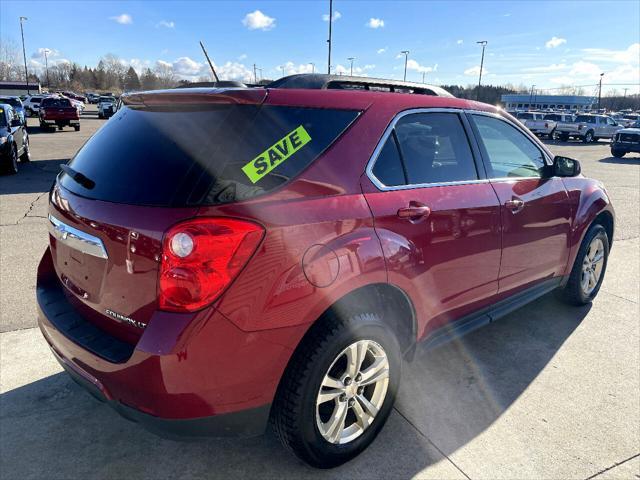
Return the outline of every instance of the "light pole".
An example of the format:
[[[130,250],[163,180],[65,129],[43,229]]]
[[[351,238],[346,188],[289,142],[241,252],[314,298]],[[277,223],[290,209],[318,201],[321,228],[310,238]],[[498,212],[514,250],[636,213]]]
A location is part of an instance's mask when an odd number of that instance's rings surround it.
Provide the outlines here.
[[[254,78],[254,84],[257,84],[257,68],[255,63],[253,64]]]
[[[315,63],[311,62],[308,63],[312,66],[312,74],[316,73],[315,72]]]
[[[346,59],[350,61],[350,76],[353,76],[353,62],[355,59],[355,57],[348,57],[350,58]]]
[[[260,78],[262,81],[263,77],[263,69],[261,68],[257,68],[257,69],[260,73]]]
[[[529,107],[531,110],[532,105],[533,95],[534,90],[536,85],[535,84],[531,86],[530,98]]]
[[[50,92],[50,83],[48,69],[48,61],[47,54],[49,53],[49,49],[47,48],[44,49],[45,61],[46,74],[47,82],[47,87]]]
[[[20,21],[21,34],[22,40],[23,54],[25,73],[25,77],[28,95],[30,92],[28,74],[26,58],[25,41],[24,43],[23,20],[27,20],[27,17],[21,16],[19,17]]]
[[[605,74],[606,73],[601,73],[600,76],[599,84],[598,97],[598,110],[600,110],[601,106],[601,99],[602,83],[603,77]]]
[[[481,66],[480,64],[479,79],[477,92],[477,96],[476,100],[479,101],[480,95],[481,80],[482,78],[483,64],[485,49],[486,46],[488,42],[486,41],[478,41],[475,43],[482,45]]]
[[[283,78],[285,75],[285,67],[284,65],[279,68],[281,68],[283,73]]]
[[[408,54],[411,52],[407,51],[401,51],[400,53],[405,55],[404,72],[403,81],[406,81],[407,63],[408,61]]]
[[[422,83],[425,83],[425,78],[426,72],[423,71],[422,74]]]
[[[332,10],[332,6],[333,0],[329,0],[329,37],[327,41],[328,43],[328,69],[327,71],[329,75],[331,72],[331,60],[332,38],[332,25],[333,21]]]

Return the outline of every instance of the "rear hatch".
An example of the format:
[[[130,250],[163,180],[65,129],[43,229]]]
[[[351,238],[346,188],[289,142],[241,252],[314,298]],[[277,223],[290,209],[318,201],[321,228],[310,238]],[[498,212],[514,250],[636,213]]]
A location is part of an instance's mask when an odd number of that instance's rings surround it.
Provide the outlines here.
[[[41,104],[41,109],[44,119],[69,120],[79,119],[77,108],[67,99],[62,99],[52,98],[50,99],[45,99]]]
[[[81,149],[58,177],[50,198],[50,244],[56,273],[72,302],[86,319],[124,341],[135,343],[158,308],[158,276],[161,262],[163,236],[172,225],[197,216],[200,206],[214,206],[251,199],[285,185],[323,152],[358,115],[355,111],[263,105],[268,90],[257,89],[202,91],[187,90],[135,95],[123,99],[123,106]]]

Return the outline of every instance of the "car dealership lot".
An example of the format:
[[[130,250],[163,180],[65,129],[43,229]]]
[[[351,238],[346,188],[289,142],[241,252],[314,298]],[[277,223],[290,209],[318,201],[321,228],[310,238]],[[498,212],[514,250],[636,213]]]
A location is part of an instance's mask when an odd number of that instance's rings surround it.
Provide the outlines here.
[[[40,132],[34,119],[30,119],[32,164],[20,164],[20,172],[14,177],[0,177],[0,371],[0,468],[6,478],[43,477],[63,478],[100,477],[194,477],[198,476],[392,478],[584,478],[632,478],[640,472],[640,357],[639,297],[640,229],[640,157],[631,154],[622,159],[611,158],[607,142],[592,144],[551,142],[553,152],[582,160],[583,173],[605,182],[617,212],[615,239],[607,274],[599,296],[591,307],[569,308],[550,295],[457,342],[420,355],[406,367],[398,404],[382,434],[366,452],[350,463],[330,472],[311,470],[290,457],[270,435],[254,439],[181,442],[159,439],[94,400],[62,373],[35,326],[35,269],[47,242],[46,193],[61,163],[66,161],[104,121],[98,119],[93,104],[81,118],[82,131]]]

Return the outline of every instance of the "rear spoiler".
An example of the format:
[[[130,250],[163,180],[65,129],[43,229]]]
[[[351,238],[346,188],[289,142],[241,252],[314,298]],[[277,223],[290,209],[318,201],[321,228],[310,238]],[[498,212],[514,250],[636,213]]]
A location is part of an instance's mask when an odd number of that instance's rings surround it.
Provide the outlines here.
[[[182,89],[161,90],[135,93],[122,95],[121,99],[124,105],[133,106],[157,106],[180,105],[219,104],[253,104],[258,105],[263,103],[267,97],[268,93],[267,89],[251,89],[243,88],[221,89],[199,88],[186,88]]]

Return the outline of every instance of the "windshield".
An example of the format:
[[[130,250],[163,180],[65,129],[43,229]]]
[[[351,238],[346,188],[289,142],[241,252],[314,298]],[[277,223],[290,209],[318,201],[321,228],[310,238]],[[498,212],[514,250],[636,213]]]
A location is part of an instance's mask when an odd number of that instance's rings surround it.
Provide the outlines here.
[[[244,200],[277,188],[296,176],[322,153],[357,117],[358,111],[246,105],[218,105],[174,109],[122,108],[88,141],[68,165],[96,184],[91,190],[76,183],[67,175],[62,175],[61,182],[64,187],[82,196],[119,203],[160,206],[211,205]]]
[[[20,100],[15,98],[12,98],[0,97],[0,103],[3,103],[11,105],[11,106],[21,108],[22,104]]]

